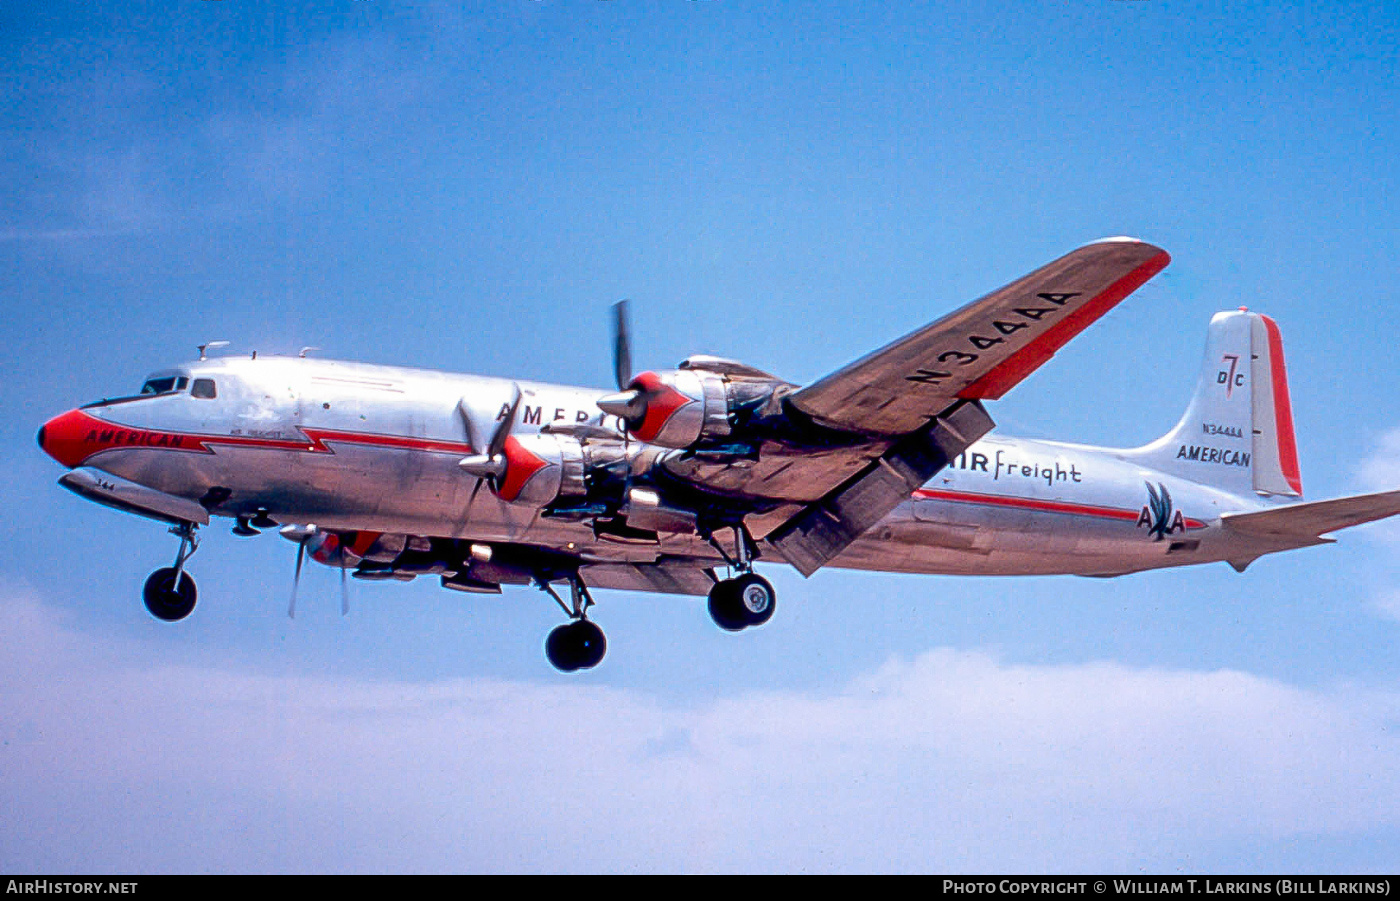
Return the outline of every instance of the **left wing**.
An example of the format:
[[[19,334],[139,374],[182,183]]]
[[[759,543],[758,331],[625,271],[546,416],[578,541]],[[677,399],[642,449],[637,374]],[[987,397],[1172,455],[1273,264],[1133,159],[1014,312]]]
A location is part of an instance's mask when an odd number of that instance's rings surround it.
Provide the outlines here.
[[[789,403],[824,425],[874,435],[902,435],[919,429],[958,400],[996,400],[1040,366],[1071,339],[1166,266],[1171,259],[1165,250],[1132,238],[1110,238],[1086,245],[792,394]]]
[[[812,574],[898,505],[930,477],[994,426],[980,401],[997,399],[1041,365],[1067,342],[1169,263],[1169,255],[1158,247],[1133,239],[1112,237],[1083,247],[788,396],[786,403],[822,426],[867,437],[864,447],[843,447],[842,469],[798,453],[770,475],[761,469],[753,475],[755,483],[780,476],[788,484],[769,487],[783,489],[804,479],[826,493],[775,525],[766,537],[767,542],[804,575]],[[768,494],[793,499],[794,494],[770,490]]]

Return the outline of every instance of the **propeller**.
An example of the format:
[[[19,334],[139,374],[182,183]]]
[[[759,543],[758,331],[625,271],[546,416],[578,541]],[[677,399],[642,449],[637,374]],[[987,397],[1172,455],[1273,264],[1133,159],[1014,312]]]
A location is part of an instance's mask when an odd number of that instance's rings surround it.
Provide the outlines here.
[[[614,305],[613,337],[614,341],[614,371],[616,384],[619,390],[626,391],[631,380],[631,364],[630,341],[628,325],[628,311],[630,302],[624,299]]]
[[[620,417],[629,428],[644,418],[648,399],[647,393],[632,386],[630,339],[628,323],[630,301],[624,299],[613,306],[613,357],[615,381],[620,392],[604,396],[596,403],[605,413]]]
[[[305,542],[303,541],[298,543],[298,547],[292,591],[288,609],[288,614],[289,618],[294,620],[297,591],[305,555]]]
[[[459,461],[459,467],[479,479],[468,500],[468,509],[472,506],[483,483],[489,483],[493,491],[498,491],[505,478],[509,463],[505,448],[515,423],[522,395],[519,385],[512,383],[512,399],[508,404],[505,416],[501,418],[486,445],[485,453],[478,452]],[[474,450],[481,448],[481,431],[474,416],[464,401],[458,405],[468,433],[468,440]]]
[[[298,546],[292,590],[288,610],[289,619],[295,619],[296,603],[300,579],[309,543],[319,535],[324,535],[326,539],[339,539],[335,533],[323,533],[315,524],[282,526],[279,532],[283,537],[296,542]],[[336,550],[339,556],[339,568],[341,572],[341,610],[342,616],[348,615],[349,609],[348,586],[346,575],[347,559],[344,546],[337,545]]]
[[[294,580],[288,610],[289,619],[294,619],[297,593],[308,541],[317,533],[316,525],[288,525],[281,528],[279,532],[283,537],[297,542],[298,547],[294,575]]]

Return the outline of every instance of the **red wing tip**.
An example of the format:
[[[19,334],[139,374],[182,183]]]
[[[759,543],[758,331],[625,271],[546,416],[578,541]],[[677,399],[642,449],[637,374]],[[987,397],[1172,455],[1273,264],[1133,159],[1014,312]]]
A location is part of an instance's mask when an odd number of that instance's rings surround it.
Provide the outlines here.
[[[958,393],[959,398],[996,400],[1050,359],[1068,342],[1163,269],[1171,261],[1167,251],[1154,248],[1157,253],[1135,264],[1134,268],[1043,333],[1020,350],[1012,354]]]

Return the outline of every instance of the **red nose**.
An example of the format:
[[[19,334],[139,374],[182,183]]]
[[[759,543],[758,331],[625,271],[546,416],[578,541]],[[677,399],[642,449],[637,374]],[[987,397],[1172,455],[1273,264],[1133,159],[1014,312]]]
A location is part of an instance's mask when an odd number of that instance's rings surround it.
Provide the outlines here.
[[[70,468],[78,466],[98,448],[94,442],[94,428],[103,424],[79,410],[71,410],[50,420],[42,426],[37,435],[39,446],[58,462]]]

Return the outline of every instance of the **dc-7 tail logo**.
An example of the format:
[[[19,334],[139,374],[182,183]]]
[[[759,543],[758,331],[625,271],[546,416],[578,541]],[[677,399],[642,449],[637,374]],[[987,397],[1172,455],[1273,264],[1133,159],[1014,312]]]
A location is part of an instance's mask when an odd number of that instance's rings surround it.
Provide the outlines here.
[[[1162,482],[1155,488],[1149,483],[1145,483],[1149,497],[1149,503],[1143,506],[1137,522],[1139,528],[1146,525],[1153,540],[1160,541],[1168,535],[1186,531],[1186,527],[1183,516],[1179,510],[1174,511],[1170,495]]]
[[[1240,356],[1227,354],[1222,356],[1222,365],[1228,364],[1228,370],[1224,369],[1220,370],[1217,375],[1217,383],[1225,386],[1227,398],[1232,397],[1233,387],[1243,387],[1245,378],[1243,372],[1237,372]]]

